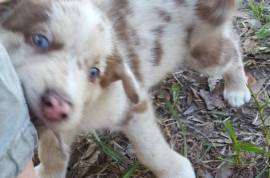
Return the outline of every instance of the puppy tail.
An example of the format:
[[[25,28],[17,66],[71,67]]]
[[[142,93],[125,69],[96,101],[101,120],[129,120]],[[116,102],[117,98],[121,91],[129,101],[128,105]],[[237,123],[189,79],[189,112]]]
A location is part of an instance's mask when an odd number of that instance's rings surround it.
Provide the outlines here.
[[[234,12],[236,8],[236,0],[198,0],[196,7],[196,12],[200,19],[209,24],[210,25],[215,26],[217,27],[221,25],[233,16]]]

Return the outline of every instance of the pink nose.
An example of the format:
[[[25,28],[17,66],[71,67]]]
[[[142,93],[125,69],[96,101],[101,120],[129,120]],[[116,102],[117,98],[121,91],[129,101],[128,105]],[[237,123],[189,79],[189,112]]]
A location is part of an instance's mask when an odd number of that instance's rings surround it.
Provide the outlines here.
[[[60,120],[68,118],[69,115],[71,111],[71,101],[70,103],[67,99],[60,95],[56,92],[52,90],[47,90],[43,95],[41,98],[41,109],[46,119],[50,121],[60,121]]]

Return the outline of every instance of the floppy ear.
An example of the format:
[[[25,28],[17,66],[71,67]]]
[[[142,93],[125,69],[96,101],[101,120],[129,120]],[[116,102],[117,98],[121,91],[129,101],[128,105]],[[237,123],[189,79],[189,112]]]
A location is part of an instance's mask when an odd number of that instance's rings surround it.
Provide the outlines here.
[[[107,66],[105,71],[101,78],[100,85],[104,88],[108,87],[110,84],[116,81],[121,80],[123,85],[124,90],[127,96],[130,100],[132,102],[135,104],[138,104],[140,99],[139,96],[138,89],[139,89],[137,81],[135,77],[128,66],[124,64],[119,55],[114,54],[114,55],[108,58],[107,61]]]

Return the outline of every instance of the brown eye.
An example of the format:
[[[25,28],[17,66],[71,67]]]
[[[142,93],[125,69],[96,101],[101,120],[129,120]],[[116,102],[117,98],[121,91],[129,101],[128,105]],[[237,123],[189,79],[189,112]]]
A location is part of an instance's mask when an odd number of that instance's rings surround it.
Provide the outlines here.
[[[95,79],[98,77],[99,77],[100,73],[100,70],[98,68],[94,67],[93,67],[89,70],[89,74],[88,74],[90,79],[94,80]]]

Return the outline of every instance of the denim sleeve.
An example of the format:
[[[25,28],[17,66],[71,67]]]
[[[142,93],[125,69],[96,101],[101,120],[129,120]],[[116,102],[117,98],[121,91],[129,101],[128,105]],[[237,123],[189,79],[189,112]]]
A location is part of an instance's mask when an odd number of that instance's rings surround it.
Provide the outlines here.
[[[33,126],[30,120],[26,103],[23,94],[20,83],[6,51],[0,43],[0,178],[16,178],[17,176],[31,159],[33,152],[35,146],[37,142],[37,136],[36,131]]]

